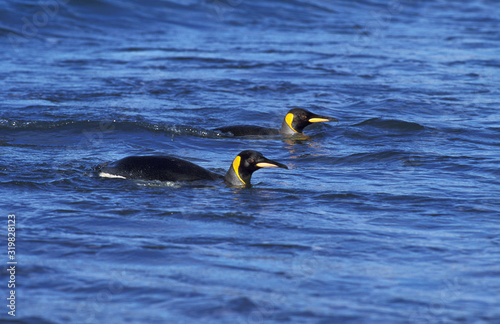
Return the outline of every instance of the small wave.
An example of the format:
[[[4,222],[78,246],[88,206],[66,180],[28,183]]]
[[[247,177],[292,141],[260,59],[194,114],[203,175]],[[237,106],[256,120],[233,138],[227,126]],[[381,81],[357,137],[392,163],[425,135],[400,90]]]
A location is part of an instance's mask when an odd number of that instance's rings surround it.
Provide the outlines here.
[[[100,131],[102,133],[108,133],[114,131],[134,132],[146,130],[154,132],[162,132],[171,135],[187,135],[206,138],[217,138],[221,137],[220,132],[187,125],[182,125],[158,123],[154,123],[142,121],[129,121],[109,120],[105,121],[85,120],[69,120],[47,121],[27,121],[7,119],[0,119],[0,130],[29,130],[36,131],[65,129],[70,128],[76,133],[80,132],[86,134],[90,132]]]
[[[357,194],[349,192],[344,192],[340,193],[328,193],[326,194],[322,193],[314,197],[319,201],[319,200],[330,201],[340,199],[344,200],[348,200],[352,199],[354,200],[359,199],[364,197],[360,194]]]
[[[369,126],[384,129],[389,129],[405,131],[416,131],[425,129],[425,127],[417,123],[404,121],[393,119],[372,118],[352,126]]]
[[[76,123],[77,122],[69,120],[51,121],[27,121],[7,119],[0,119],[0,130],[5,129],[12,129],[33,130],[37,130],[50,129],[60,127],[62,127]]]
[[[0,26],[0,37],[1,37],[11,34],[16,34],[16,31],[5,26]]]
[[[161,188],[165,187],[172,188],[179,188],[182,186],[180,182],[166,181],[151,181],[137,180],[136,182],[138,186],[147,187],[157,187]]]
[[[409,157],[409,153],[404,151],[398,150],[385,150],[379,152],[361,153],[357,153],[344,157],[338,159],[338,162],[343,163],[359,163],[374,162],[378,163],[382,162],[399,161],[403,158]]]
[[[301,161],[306,162],[313,162],[323,166],[332,165],[350,165],[348,166],[367,163],[371,166],[382,163],[385,164],[405,162],[412,157],[416,156],[415,154],[402,150],[393,149],[391,150],[385,150],[373,152],[354,153],[349,155],[336,157],[329,156],[301,155]]]

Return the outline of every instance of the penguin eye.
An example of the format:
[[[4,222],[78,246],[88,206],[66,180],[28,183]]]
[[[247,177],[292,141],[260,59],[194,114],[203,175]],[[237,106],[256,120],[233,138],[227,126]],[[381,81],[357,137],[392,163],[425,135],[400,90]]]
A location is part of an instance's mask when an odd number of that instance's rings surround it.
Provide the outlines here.
[[[251,165],[252,164],[254,164],[255,160],[253,158],[249,158],[248,160],[247,158],[247,162]]]

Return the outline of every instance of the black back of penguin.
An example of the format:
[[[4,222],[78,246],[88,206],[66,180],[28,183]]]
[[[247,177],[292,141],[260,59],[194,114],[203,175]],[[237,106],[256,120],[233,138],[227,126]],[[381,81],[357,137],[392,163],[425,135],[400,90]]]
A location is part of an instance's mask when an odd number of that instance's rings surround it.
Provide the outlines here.
[[[117,161],[111,164],[102,167],[100,171],[100,176],[123,177],[129,179],[155,180],[164,181],[184,181],[207,180],[215,180],[223,177],[195,164],[178,158],[167,156],[130,156]]]
[[[224,133],[229,133],[235,136],[239,136],[258,135],[256,136],[265,135],[281,135],[278,129],[269,128],[265,127],[249,125],[237,125],[233,126],[228,126],[215,129]]]

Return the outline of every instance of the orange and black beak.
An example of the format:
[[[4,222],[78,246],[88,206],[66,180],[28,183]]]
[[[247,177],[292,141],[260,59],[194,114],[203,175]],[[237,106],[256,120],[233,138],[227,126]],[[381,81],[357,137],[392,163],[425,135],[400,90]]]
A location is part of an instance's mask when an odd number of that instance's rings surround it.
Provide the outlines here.
[[[308,121],[309,123],[324,122],[334,121],[338,122],[338,119],[337,119],[333,117],[329,117],[313,114],[312,113],[309,117]]]
[[[289,168],[287,166],[283,164],[266,158],[262,156],[257,160],[255,165],[259,168],[270,167],[277,167],[287,169]]]

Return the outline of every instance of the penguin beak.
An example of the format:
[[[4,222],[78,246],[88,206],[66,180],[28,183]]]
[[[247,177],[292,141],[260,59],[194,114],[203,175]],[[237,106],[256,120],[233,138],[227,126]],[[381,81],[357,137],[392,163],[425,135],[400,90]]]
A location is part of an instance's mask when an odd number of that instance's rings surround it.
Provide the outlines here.
[[[308,121],[311,123],[321,122],[336,121],[338,122],[338,119],[331,117],[329,117],[317,115],[314,114],[314,115],[310,117]]]
[[[269,167],[277,167],[287,169],[289,168],[285,165],[278,162],[273,161],[268,159],[264,157],[262,157],[256,164],[256,166],[260,168]]]

